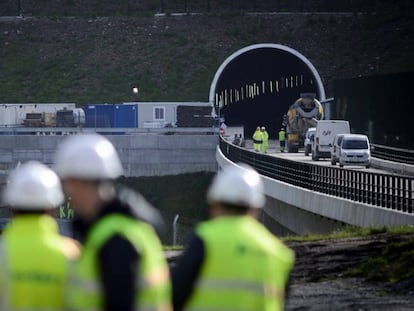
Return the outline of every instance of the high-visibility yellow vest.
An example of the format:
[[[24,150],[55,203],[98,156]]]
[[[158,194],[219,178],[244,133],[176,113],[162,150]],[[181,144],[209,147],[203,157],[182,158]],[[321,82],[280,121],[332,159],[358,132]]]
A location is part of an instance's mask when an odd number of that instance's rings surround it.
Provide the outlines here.
[[[17,215],[4,231],[0,244],[0,310],[16,311],[21,310],[63,310],[65,287],[67,283],[67,276],[69,259],[74,259],[79,253],[78,247],[74,241],[59,235],[57,225],[54,219],[46,215],[33,215]]]
[[[286,132],[284,131],[279,131],[278,136],[279,134],[279,141],[285,141],[286,139]]]
[[[254,143],[259,144],[261,144],[263,139],[263,135],[261,131],[260,130],[256,130],[253,135],[253,137]]]
[[[108,240],[116,234],[120,235],[130,241],[140,255],[139,266],[137,267],[138,275],[136,282],[138,290],[135,300],[137,309],[142,310],[171,310],[171,286],[169,280],[169,272],[160,241],[151,226],[145,223],[120,214],[113,214],[104,217],[96,223],[89,233],[80,258],[74,265],[71,273],[70,288],[67,299],[69,309],[78,311],[89,310],[102,310],[103,306],[103,295],[101,287],[97,263],[99,250]]]
[[[196,283],[193,293],[185,307],[186,310],[283,310],[286,283],[294,262],[294,253],[274,236],[263,226],[254,219],[248,216],[233,216],[231,217],[221,217],[201,224],[197,229],[197,233],[204,243],[205,249],[205,257],[199,278]]]
[[[269,136],[267,131],[263,131],[262,134],[263,140],[263,144],[266,144],[267,146],[268,142]]]

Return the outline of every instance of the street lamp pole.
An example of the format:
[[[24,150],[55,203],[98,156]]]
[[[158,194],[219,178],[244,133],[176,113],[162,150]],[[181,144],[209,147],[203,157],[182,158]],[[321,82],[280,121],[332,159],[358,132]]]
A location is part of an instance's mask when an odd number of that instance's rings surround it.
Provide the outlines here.
[[[137,117],[138,111],[138,103],[136,106],[136,110],[134,116],[134,120],[135,126],[137,129],[138,125],[138,120],[137,122],[138,116]],[[138,87],[133,87],[132,92],[136,95],[138,95],[139,91]]]

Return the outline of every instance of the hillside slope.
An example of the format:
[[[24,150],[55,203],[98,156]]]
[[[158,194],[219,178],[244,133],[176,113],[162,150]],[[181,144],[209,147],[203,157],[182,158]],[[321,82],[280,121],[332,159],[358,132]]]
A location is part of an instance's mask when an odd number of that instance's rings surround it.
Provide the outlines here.
[[[409,11],[392,14],[340,14],[332,15],[302,14],[212,15],[150,17],[62,17],[56,18],[34,17],[12,22],[0,22],[0,102],[75,102],[81,105],[88,102],[157,101],[207,101],[212,79],[218,67],[233,52],[248,45],[266,42],[284,44],[297,50],[310,59],[319,71],[327,89],[327,96],[333,96],[332,83],[335,78],[364,76],[374,74],[414,70],[414,37],[412,33],[413,17]],[[137,85],[141,93],[135,97],[130,90]]]

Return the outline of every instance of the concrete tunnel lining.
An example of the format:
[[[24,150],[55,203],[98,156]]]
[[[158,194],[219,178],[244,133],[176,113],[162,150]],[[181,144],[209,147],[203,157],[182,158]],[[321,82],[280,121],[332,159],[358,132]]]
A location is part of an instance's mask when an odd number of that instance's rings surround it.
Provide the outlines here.
[[[227,84],[232,84],[237,83],[238,76],[234,77],[234,70],[243,71],[244,81],[247,76],[252,75],[252,81],[260,81],[263,73],[263,80],[269,79],[269,72],[264,72],[257,70],[249,71],[253,67],[251,63],[245,63],[246,60],[256,63],[258,67],[263,67],[263,63],[269,63],[271,75],[276,78],[283,77],[288,78],[286,75],[286,67],[291,68],[283,62],[284,69],[277,65],[277,62],[282,62],[287,58],[293,61],[292,65],[299,66],[305,70],[305,74],[314,81],[312,87],[320,100],[325,100],[325,92],[323,84],[319,74],[314,65],[303,55],[299,52],[289,47],[283,45],[270,43],[264,43],[260,44],[256,44],[245,47],[231,54],[220,66],[216,72],[210,88],[209,101],[212,106],[218,107],[218,93],[222,92],[223,88]],[[277,106],[273,106],[266,104],[270,110],[279,107],[277,113],[280,114],[280,110],[287,111],[287,107],[295,101],[300,91],[307,91],[306,86],[305,89],[300,90],[295,94],[295,98],[291,98],[287,101],[283,101],[284,109]],[[256,106],[263,115],[268,115],[264,110],[263,104],[264,98],[269,95],[263,95],[257,98]],[[238,109],[238,113],[242,114],[248,100],[246,97],[245,100]],[[222,111],[236,109],[231,105],[223,106],[221,101],[220,104]],[[276,95],[271,96],[281,99],[280,97],[286,97],[283,92]],[[329,119],[329,107],[326,105],[326,115]],[[240,76],[240,85],[243,85],[243,78]],[[268,60],[262,60],[265,54]],[[292,73],[297,71],[292,68]],[[286,87],[284,92],[288,91]],[[249,101],[256,101],[256,99]]]

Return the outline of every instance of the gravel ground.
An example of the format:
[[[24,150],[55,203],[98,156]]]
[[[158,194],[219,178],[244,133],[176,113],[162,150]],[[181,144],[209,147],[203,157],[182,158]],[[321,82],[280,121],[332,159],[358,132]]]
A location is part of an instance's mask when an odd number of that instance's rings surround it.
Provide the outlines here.
[[[291,285],[289,298],[286,305],[286,310],[382,310],[414,310],[414,298],[412,294],[399,295],[386,292],[384,286],[377,284],[370,284],[358,278],[338,278],[334,280],[297,284]]]

